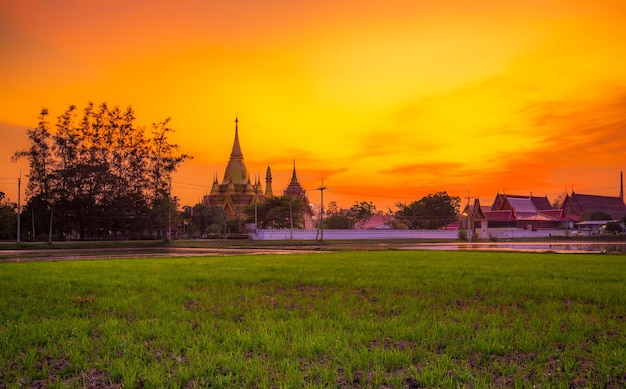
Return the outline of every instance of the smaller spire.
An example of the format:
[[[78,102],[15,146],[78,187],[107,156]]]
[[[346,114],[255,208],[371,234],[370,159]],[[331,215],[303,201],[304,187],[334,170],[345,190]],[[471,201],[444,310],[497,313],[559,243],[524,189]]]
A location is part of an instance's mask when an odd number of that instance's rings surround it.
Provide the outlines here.
[[[212,185],[211,191],[211,195],[215,195],[219,194],[219,186],[217,177],[217,173],[214,173],[214,179]]]
[[[271,170],[269,164],[266,170],[266,177],[265,175],[266,185],[265,196],[268,197],[273,197],[272,182],[272,177]]]
[[[250,175],[248,174],[246,186],[245,193],[249,195],[249,194],[253,194],[253,188],[251,182]]]

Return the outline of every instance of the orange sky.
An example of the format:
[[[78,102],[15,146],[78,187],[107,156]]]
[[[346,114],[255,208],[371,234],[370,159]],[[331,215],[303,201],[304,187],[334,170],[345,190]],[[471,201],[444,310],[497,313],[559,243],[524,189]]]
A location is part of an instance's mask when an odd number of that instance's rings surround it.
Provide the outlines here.
[[[619,172],[626,167],[626,3],[622,0],[466,0],[444,1],[398,0],[319,0],[314,2],[239,0],[228,1],[6,0],[0,2],[0,162],[0,189],[16,202],[19,168],[27,175],[26,165],[9,162],[13,152],[27,146],[25,129],[34,126],[41,107],[48,107],[52,123],[72,103],[83,109],[89,101],[136,108],[138,126],[172,117],[176,143],[195,159],[184,164],[174,178],[173,191],[185,204],[194,205],[209,188],[215,172],[222,178],[234,136],[234,116],[238,113],[241,145],[249,172],[263,175],[268,164],[273,168],[275,192],[286,187],[295,157],[299,179],[314,203],[319,202],[321,179],[329,189],[323,198],[347,208],[356,201],[372,201],[380,209],[394,208],[395,201],[409,202],[441,190],[464,198],[469,192],[488,205],[496,193],[547,195],[551,201],[573,187],[577,192],[616,196],[619,192]]]

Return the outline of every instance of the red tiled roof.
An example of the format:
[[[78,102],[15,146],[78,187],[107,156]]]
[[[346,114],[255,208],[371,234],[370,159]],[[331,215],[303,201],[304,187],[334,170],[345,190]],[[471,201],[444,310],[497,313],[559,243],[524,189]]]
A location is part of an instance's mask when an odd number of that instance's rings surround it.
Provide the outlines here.
[[[543,210],[539,212],[551,218],[558,220],[563,218],[563,214],[561,209],[553,209],[549,210]]]
[[[549,201],[547,197],[521,195],[497,194],[496,198],[492,206],[492,210],[499,210],[499,209],[505,201],[507,199],[527,199],[531,201],[534,206],[537,210],[545,210],[552,209],[552,206]]]
[[[619,197],[601,196],[595,195],[577,194],[573,193],[567,196],[563,203],[562,207],[570,219],[573,216],[579,216],[586,212],[603,212],[608,214],[614,219],[621,219],[626,216],[626,206],[623,200]]]
[[[488,221],[507,221],[516,220],[515,214],[514,214],[513,210],[503,210],[499,211],[490,211],[484,212],[485,215]]]

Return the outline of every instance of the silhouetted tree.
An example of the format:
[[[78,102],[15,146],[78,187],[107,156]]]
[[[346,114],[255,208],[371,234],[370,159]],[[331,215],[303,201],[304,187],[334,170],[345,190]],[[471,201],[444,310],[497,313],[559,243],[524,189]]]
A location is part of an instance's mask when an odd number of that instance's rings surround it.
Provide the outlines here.
[[[373,217],[376,210],[375,205],[371,202],[362,201],[360,202],[355,202],[347,213],[347,217],[352,221],[354,225],[360,229],[363,229],[366,223]]]
[[[331,201],[326,208],[326,215],[329,216],[335,215],[339,213],[339,209],[338,205],[336,201]]]
[[[169,142],[168,135],[174,133],[174,130],[168,127],[170,118],[166,118],[164,121],[152,124],[152,137],[150,141],[150,145],[148,157],[150,162],[148,169],[152,187],[153,187],[153,199],[156,200],[168,194],[172,174],[182,162],[192,157],[178,152],[179,146]]]
[[[0,191],[0,240],[10,239],[14,239],[16,234],[17,214],[17,205],[8,201],[5,197],[5,193]]]
[[[395,213],[395,218],[399,221],[403,222],[409,229],[439,229],[456,220],[460,204],[460,198],[457,196],[449,196],[445,191],[434,194],[430,194],[417,201],[408,204],[402,203],[395,203],[398,209]]]
[[[276,196],[267,198],[264,203],[257,203],[257,207],[256,211],[258,224],[260,228],[290,228],[293,221],[293,228],[303,228],[303,211],[304,205],[301,200],[294,199],[287,195],[278,197]],[[255,208],[253,204],[244,209],[244,213],[247,217],[246,222],[253,223],[255,219]]]
[[[199,236],[205,235],[222,235],[224,232],[224,227],[226,220],[226,214],[222,208],[217,206],[209,206],[205,204],[196,204],[190,211],[190,216],[192,228],[195,234]]]
[[[47,199],[50,192],[50,175],[53,164],[51,150],[51,136],[47,120],[48,110],[43,107],[38,118],[38,125],[36,128],[27,130],[27,135],[31,144],[29,149],[16,151],[12,157],[13,162],[21,158],[26,158],[29,163],[28,183],[26,189],[27,196],[36,196],[40,195]]]
[[[168,216],[164,218],[162,212],[175,212],[177,200],[171,197],[170,188],[171,176],[180,164],[191,157],[178,152],[178,146],[169,142],[168,135],[174,131],[168,127],[169,119],[153,125],[152,138],[146,139],[143,128],[134,126],[135,115],[132,107],[122,110],[118,107],[111,108],[104,102],[97,108],[89,102],[79,122],[76,117],[76,107],[72,105],[57,118],[56,133],[51,137],[46,118],[49,112],[44,108],[41,112],[37,128],[26,130],[31,144],[29,149],[16,152],[12,159],[28,158],[30,169],[27,189],[28,201],[25,209],[31,213],[33,230],[43,231],[41,224],[42,217],[35,217],[35,213],[51,217],[54,212],[54,228],[57,233],[73,231],[82,239],[120,232],[131,232],[138,237],[152,224],[159,231],[164,231],[163,223],[177,218]]]
[[[339,214],[333,214],[324,219],[324,228],[331,229],[350,229],[352,225],[351,220],[347,216]]]
[[[38,117],[38,124],[36,128],[32,129],[27,129],[27,136],[30,142],[30,148],[14,152],[11,160],[15,161],[21,158],[27,159],[29,164],[28,183],[26,187],[26,194],[29,198],[27,202],[26,207],[29,211],[32,223],[33,239],[35,239],[36,231],[43,231],[44,220],[49,219],[52,210],[51,205],[51,186],[52,174],[54,162],[51,147],[51,135],[47,119],[48,113],[47,109],[43,107]],[[40,228],[36,229],[37,223]]]
[[[580,217],[579,221],[596,221],[613,220],[612,216],[603,211],[593,211],[589,212],[583,212]]]
[[[623,230],[619,222],[607,222],[606,226],[605,227],[605,231],[610,234],[617,234],[623,232]]]

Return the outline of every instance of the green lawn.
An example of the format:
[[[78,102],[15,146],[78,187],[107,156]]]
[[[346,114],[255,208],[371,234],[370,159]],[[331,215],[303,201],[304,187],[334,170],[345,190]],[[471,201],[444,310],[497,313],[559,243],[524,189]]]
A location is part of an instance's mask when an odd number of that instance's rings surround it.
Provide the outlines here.
[[[391,250],[304,254],[13,263],[0,263],[0,387],[139,387],[375,387],[540,387],[544,388],[599,387],[620,388],[626,386],[626,256],[611,255],[539,254],[521,253],[399,251]]]

